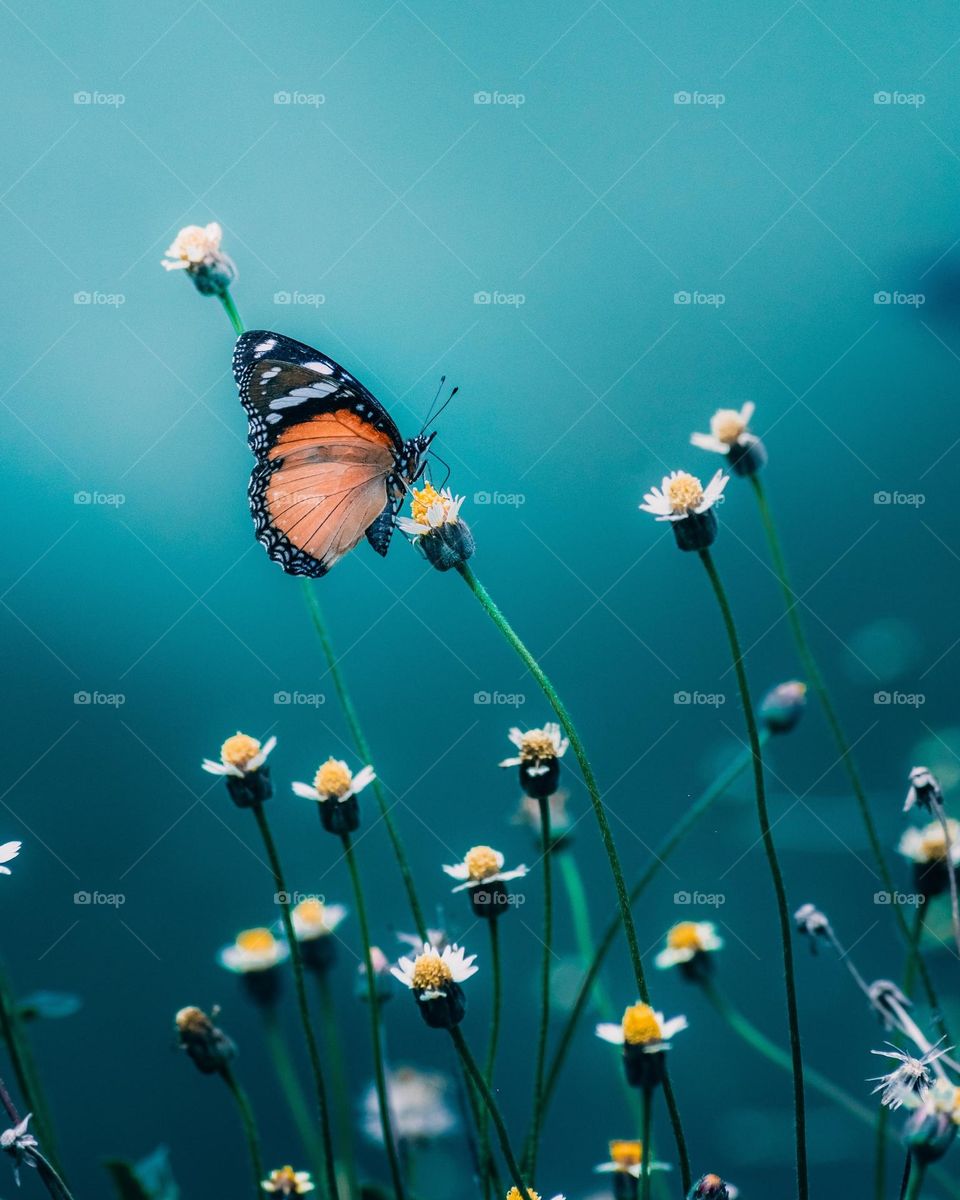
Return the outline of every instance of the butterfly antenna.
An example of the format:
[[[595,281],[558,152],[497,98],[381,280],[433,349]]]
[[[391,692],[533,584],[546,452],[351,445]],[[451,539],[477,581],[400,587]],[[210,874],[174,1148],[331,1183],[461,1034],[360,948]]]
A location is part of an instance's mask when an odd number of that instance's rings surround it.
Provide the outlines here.
[[[440,486],[441,490],[447,483],[451,474],[451,466],[435,452],[431,450],[429,455],[433,458],[445,468],[445,474]]]
[[[437,401],[446,382],[446,376],[441,376],[437,392],[431,405],[422,427],[421,434],[425,431],[428,425],[437,420],[441,414],[449,404],[459,390],[458,386],[453,387],[450,393],[440,406],[437,408]]]

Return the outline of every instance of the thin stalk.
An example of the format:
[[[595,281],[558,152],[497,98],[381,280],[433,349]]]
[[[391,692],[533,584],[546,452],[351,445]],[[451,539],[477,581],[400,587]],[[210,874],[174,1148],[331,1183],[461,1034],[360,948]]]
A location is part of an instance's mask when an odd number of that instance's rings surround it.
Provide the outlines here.
[[[238,338],[244,331],[244,326],[229,289],[225,288],[218,296]]]
[[[588,791],[614,881],[621,922],[625,932],[638,994],[643,1003],[649,1003],[649,990],[646,982],[637,935],[620,861],[599,788],[580,736],[555,687],[483,586],[465,563],[456,568],[486,613],[532,674],[554,710],[575,754]],[[671,1083],[667,1076],[663,1084],[678,1152],[683,1188],[688,1191],[690,1184],[690,1166],[684,1133]]]
[[[525,1161],[527,1176],[535,1179],[539,1142],[543,1118],[542,1114],[547,1042],[550,1016],[550,997],[553,924],[552,836],[548,798],[540,797],[539,802],[543,851],[544,913],[541,985],[541,1006],[534,1079],[533,1114]]]
[[[347,1194],[351,1197],[359,1196],[355,1157],[349,1087],[345,1068],[336,1009],[328,970],[321,970],[315,973],[320,1000],[320,1005],[327,1059],[330,1065],[334,1098],[334,1114],[336,1119],[338,1143],[341,1152],[338,1160],[342,1165]]]
[[[958,888],[956,876],[956,870],[953,864],[953,854],[952,835],[944,807],[941,801],[934,805],[935,813],[944,835],[945,843],[945,859],[948,873],[951,908],[952,928],[958,951],[960,953],[960,901],[958,901]]]
[[[371,751],[335,655],[323,614],[313,588],[307,580],[301,580],[307,606],[324,655],[337,696],[346,718],[358,754],[363,764],[372,763]],[[393,819],[379,778],[375,778],[371,786],[399,868],[413,918],[422,941],[427,941],[427,927],[403,844]]]
[[[0,1029],[22,1097],[28,1110],[33,1114],[34,1131],[57,1172],[62,1175],[62,1169],[56,1147],[49,1108],[43,1091],[26,1032],[17,1010],[16,1003],[4,973],[0,970]]]
[[[282,1091],[301,1142],[310,1159],[313,1172],[320,1178],[325,1178],[325,1164],[322,1144],[318,1136],[315,1122],[274,1006],[263,1006],[262,1011],[266,1044]]]
[[[46,1189],[54,1200],[74,1200],[66,1184],[52,1164],[45,1156],[38,1145],[30,1148],[28,1152]],[[21,1118],[4,1082],[0,1078],[0,1101],[7,1113],[13,1127],[19,1126]]]
[[[737,632],[729,602],[709,550],[704,548],[699,554],[712,586],[726,630],[738,683],[753,760],[754,778],[759,825],[775,894],[779,920],[793,1072],[797,1179],[799,1200],[806,1200],[809,1193],[806,1153],[806,1130],[802,1056],[798,1007],[794,974],[791,920],[784,883],[770,826],[766,800],[761,745]]]
[[[510,1176],[521,1197],[528,1197],[528,1200],[534,1200],[523,1180],[521,1170],[514,1154],[504,1122],[493,1094],[473,1056],[458,1026],[453,1026],[449,1031],[466,1073],[476,1088],[493,1123]]]
[[[377,979],[374,969],[369,928],[364,895],[352,840],[349,833],[344,832],[341,839],[353,887],[366,967],[367,996],[371,1027],[371,1038],[381,1127],[394,1190],[397,1200],[405,1200],[405,1184],[393,1131],[381,1038],[379,1003],[377,992]]]
[[[909,1148],[906,1153],[899,1194],[899,1200],[903,1200],[906,1195],[912,1167],[912,1152]]]
[[[494,1087],[495,1065],[499,1039],[502,997],[502,983],[499,932],[499,918],[492,916],[487,920],[490,942],[490,961],[492,997],[490,1028],[484,1074],[488,1086],[492,1091]],[[490,1117],[485,1110],[481,1116],[479,1160],[482,1166],[484,1193],[488,1198],[492,1182],[488,1164],[490,1155],[488,1126]]]
[[[650,1142],[653,1099],[652,1090],[649,1086],[642,1089],[641,1158],[641,1187],[640,1200],[649,1200],[651,1179],[650,1166]]]
[[[229,1066],[224,1065],[220,1073],[236,1104],[243,1128],[254,1178],[254,1194],[257,1198],[262,1196],[261,1184],[265,1178],[255,1118],[248,1098]]]
[[[908,1186],[904,1194],[904,1200],[916,1200],[920,1195],[927,1169],[925,1164],[913,1157]]]
[[[804,672],[822,708],[856,800],[883,886],[891,897],[893,911],[904,943],[910,944],[909,924],[897,900],[897,893],[865,791],[847,738],[816,660],[807,640],[799,609],[799,599],[791,584],[781,544],[767,496],[759,475],[749,476],[756,498],[774,569],[786,602],[786,615]],[[942,1015],[933,982],[925,963],[921,961],[919,965],[924,988],[942,1036],[950,1037]]]
[[[654,852],[648,866],[629,892],[629,902],[631,906],[635,904],[679,844],[696,822],[752,762],[752,751],[748,750],[739,754],[675,823],[661,844]],[[592,993],[596,991],[601,967],[621,928],[620,917],[614,917],[607,926],[591,959],[574,1004],[563,1029],[546,1080],[544,1106],[548,1106],[578,1025]],[[761,746],[765,745],[771,735],[765,728],[760,735]]]
[[[329,1116],[326,1088],[318,1049],[310,1015],[300,948],[293,925],[289,897],[278,853],[265,813],[263,804],[255,804],[253,810],[270,864],[289,949],[298,1008],[314,1082],[323,1149],[323,1174],[328,1200],[337,1200],[335,1158]]]

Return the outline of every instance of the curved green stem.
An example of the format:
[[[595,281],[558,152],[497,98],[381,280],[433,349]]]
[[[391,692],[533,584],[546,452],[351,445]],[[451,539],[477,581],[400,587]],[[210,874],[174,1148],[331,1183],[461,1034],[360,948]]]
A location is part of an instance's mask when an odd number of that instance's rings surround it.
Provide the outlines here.
[[[513,629],[502,612],[467,565],[462,564],[456,569],[486,613],[532,674],[554,710],[575,754],[588,791],[614,881],[620,918],[626,937],[637,990],[641,1000],[649,1003],[649,992],[644,973],[638,939],[619,857],[596,779],[579,734],[557,691],[537,661]],[[669,1110],[680,1163],[683,1189],[688,1190],[690,1185],[689,1155],[671,1083],[667,1076],[663,1085]]]
[[[799,1016],[794,973],[791,920],[784,883],[770,826],[766,800],[761,744],[746,676],[738,635],[729,602],[709,550],[703,549],[698,552],[716,597],[726,631],[739,688],[752,755],[758,819],[775,895],[779,921],[793,1073],[798,1197],[805,1200],[809,1194],[806,1152],[806,1131],[802,1052],[800,1039]]]
[[[753,761],[752,751],[748,750],[739,754],[677,821],[654,852],[648,866],[629,892],[629,903],[634,905],[696,822]],[[546,1080],[544,1106],[548,1106],[578,1025],[592,993],[596,992],[601,967],[621,928],[619,917],[614,917],[607,926],[594,952],[574,1003],[561,1034]],[[760,734],[761,747],[769,740],[770,733],[766,729]]]
[[[904,943],[910,943],[909,924],[897,900],[897,893],[865,791],[845,733],[816,660],[808,643],[799,610],[800,601],[791,584],[777,530],[763,484],[757,474],[750,477],[756,498],[774,569],[784,596],[788,622],[807,679],[819,701],[853,791],[874,859],[884,888],[891,896],[894,914]],[[933,982],[925,963],[921,961],[919,965],[924,988],[942,1036],[948,1039],[949,1033],[940,1008]]]
[[[225,288],[218,296],[238,338],[244,331],[244,326],[229,289]]]
[[[319,1053],[310,1015],[300,948],[292,922],[289,897],[278,853],[265,813],[263,804],[255,804],[253,810],[269,861],[290,953],[298,1008],[314,1082],[323,1149],[323,1174],[328,1200],[337,1200],[336,1168],[326,1089]]]
[[[236,1104],[243,1128],[254,1178],[254,1196],[262,1197],[261,1183],[265,1178],[255,1118],[248,1098],[229,1066],[225,1065],[220,1073]]]
[[[302,580],[302,586],[310,616],[319,640],[338,699],[343,710],[359,757],[364,764],[372,763],[371,751],[335,655],[323,615],[312,586],[307,580]],[[411,911],[421,940],[427,941],[427,927],[403,844],[393,819],[379,778],[375,778],[372,784],[373,792],[399,868]]]
[[[466,1072],[480,1096],[493,1123],[510,1176],[521,1197],[528,1197],[528,1200],[534,1200],[523,1180],[522,1173],[513,1151],[505,1125],[494,1096],[472,1054],[459,1027],[454,1025],[449,1031]]]
[[[315,972],[319,994],[326,1052],[331,1071],[338,1144],[340,1148],[339,1160],[342,1166],[347,1195],[352,1198],[359,1196],[353,1136],[353,1115],[351,1109],[350,1092],[345,1068],[337,1014],[328,970],[322,969]]]
[[[909,1175],[909,1181],[903,1194],[904,1200],[916,1200],[920,1195],[927,1169],[925,1164],[911,1156],[912,1163]]]
[[[650,1157],[651,1127],[653,1100],[651,1087],[645,1087],[642,1091],[641,1155],[641,1185],[640,1200],[649,1200],[651,1179],[650,1164]]]
[[[388,1158],[393,1186],[397,1200],[405,1200],[405,1184],[393,1131],[382,1046],[377,981],[372,958],[371,942],[364,895],[352,841],[349,833],[344,833],[341,839],[352,883],[360,928],[366,967],[367,995],[375,1073],[375,1080],[383,1139]]]
[[[541,978],[541,1005],[534,1080],[533,1103],[533,1115],[525,1162],[527,1176],[535,1179],[539,1142],[543,1117],[542,1110],[547,1041],[550,1016],[550,990],[551,980],[553,928],[552,834],[548,798],[539,798],[541,837],[543,848],[544,912],[543,944]]]
[[[499,918],[492,916],[487,920],[490,942],[490,960],[492,999],[490,1029],[484,1074],[489,1088],[494,1089],[495,1065],[499,1039],[502,997],[502,985],[499,931]],[[488,1114],[485,1110],[481,1117],[480,1130],[479,1160],[483,1176],[484,1194],[488,1197],[492,1179],[488,1168],[489,1154]]]

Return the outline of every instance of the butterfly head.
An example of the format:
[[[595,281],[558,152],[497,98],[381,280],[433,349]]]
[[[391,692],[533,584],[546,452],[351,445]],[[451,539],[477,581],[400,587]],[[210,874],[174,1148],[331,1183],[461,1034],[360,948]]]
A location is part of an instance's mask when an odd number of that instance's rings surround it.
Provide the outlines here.
[[[420,434],[413,438],[408,439],[404,444],[399,459],[399,468],[406,485],[411,486],[420,479],[425,469],[427,452],[431,443],[436,435],[435,431],[428,434]]]

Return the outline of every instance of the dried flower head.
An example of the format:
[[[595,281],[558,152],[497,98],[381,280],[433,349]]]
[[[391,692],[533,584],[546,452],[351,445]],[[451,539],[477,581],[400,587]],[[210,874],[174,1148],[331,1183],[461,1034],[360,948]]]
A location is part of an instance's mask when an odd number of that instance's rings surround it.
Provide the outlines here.
[[[200,293],[204,295],[223,295],[237,276],[236,267],[230,258],[221,251],[222,229],[218,223],[214,222],[204,227],[193,225],[182,228],[168,249],[162,264],[168,271],[185,270]]]
[[[203,1010],[195,1006],[188,1006],[179,1010],[174,1018],[180,1046],[204,1075],[222,1072],[236,1053],[236,1047],[232,1041]]]
[[[881,1093],[881,1104],[895,1111],[903,1104],[907,1095],[913,1094],[922,1098],[930,1087],[933,1077],[928,1068],[949,1049],[934,1047],[919,1056],[910,1055],[889,1043],[891,1050],[872,1050],[872,1054],[891,1058],[898,1064],[893,1070],[884,1075],[868,1080],[877,1083],[872,1094]]]
[[[0,1133],[0,1150],[9,1155],[13,1161],[13,1171],[16,1183],[20,1185],[19,1171],[21,1166],[37,1167],[37,1159],[34,1152],[39,1150],[37,1139],[28,1132],[28,1124],[32,1117],[32,1113],[28,1113],[17,1125]]]
[[[941,788],[938,780],[928,768],[923,766],[917,766],[911,769],[909,776],[910,784],[903,811],[907,812],[916,807],[920,808],[927,812],[939,810],[942,806],[943,801]]]

